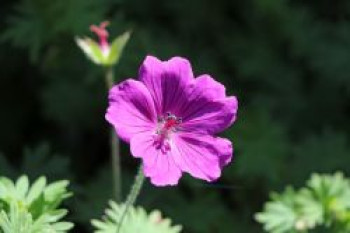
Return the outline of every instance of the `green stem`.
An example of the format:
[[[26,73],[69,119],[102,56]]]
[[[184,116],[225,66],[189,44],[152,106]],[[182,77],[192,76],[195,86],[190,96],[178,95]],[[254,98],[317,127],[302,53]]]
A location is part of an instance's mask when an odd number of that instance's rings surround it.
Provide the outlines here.
[[[112,88],[114,84],[114,75],[113,68],[111,67],[107,67],[106,70],[106,75],[105,77],[107,88],[108,89]]]
[[[138,171],[133,184],[126,200],[123,212],[118,222],[118,224],[117,233],[119,233],[121,229],[122,225],[123,222],[125,218],[130,207],[133,206],[137,199],[138,195],[139,195],[143,185],[145,178],[143,172],[143,168],[141,164]]]
[[[111,149],[110,152],[112,166],[113,180],[113,185],[114,197],[117,202],[121,201],[122,192],[121,187],[121,170],[120,161],[119,144],[119,140],[114,130],[115,129],[111,129],[110,136],[110,145]],[[109,66],[106,70],[105,80],[107,87],[108,91],[114,84],[114,77],[113,68]]]

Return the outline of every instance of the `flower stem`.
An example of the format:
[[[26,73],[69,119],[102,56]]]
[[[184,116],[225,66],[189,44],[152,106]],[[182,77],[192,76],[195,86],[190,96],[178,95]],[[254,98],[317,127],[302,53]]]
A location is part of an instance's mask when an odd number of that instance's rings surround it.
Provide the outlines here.
[[[110,146],[111,148],[110,153],[112,166],[113,180],[113,187],[114,197],[117,202],[121,201],[121,170],[120,161],[119,144],[119,140],[114,130],[115,129],[111,129],[110,136]],[[106,68],[105,80],[108,91],[114,84],[114,77],[113,68],[111,67]]]
[[[114,83],[114,75],[113,68],[111,67],[107,67],[106,70],[106,74],[105,79],[107,87],[107,89],[109,89],[113,87]]]
[[[120,232],[122,225],[123,222],[125,218],[130,207],[133,206],[142,188],[145,178],[143,172],[143,168],[141,164],[136,175],[136,176],[133,184],[125,202],[125,206],[121,216],[118,223],[117,232],[118,233]]]

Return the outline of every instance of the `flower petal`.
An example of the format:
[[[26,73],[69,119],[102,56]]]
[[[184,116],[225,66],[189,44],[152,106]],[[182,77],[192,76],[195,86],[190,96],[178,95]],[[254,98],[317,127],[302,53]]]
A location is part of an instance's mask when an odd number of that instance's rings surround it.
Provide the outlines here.
[[[158,114],[162,115],[167,112],[171,112],[174,114],[178,114],[179,107],[186,102],[187,98],[184,91],[190,89],[194,80],[192,69],[188,60],[180,57],[175,57],[167,61],[163,62],[152,56],[147,56],[142,65],[139,72],[139,78],[146,86],[150,91],[153,97]]]
[[[216,81],[208,75],[202,75],[195,79],[193,83],[193,87],[185,89],[186,99],[183,104],[180,104],[179,117],[182,117],[183,122],[182,126],[184,131],[199,131],[206,132],[210,134],[215,134],[222,131],[231,125],[235,121],[238,105],[237,97],[226,97],[225,88],[222,84]]]
[[[196,94],[201,94],[206,96],[209,99],[219,99],[224,98],[226,97],[226,93],[225,86],[222,84],[216,81],[209,75],[205,74],[200,76],[195,79],[195,86],[194,91],[198,92],[200,92]],[[192,93],[192,95],[194,94],[196,93]]]
[[[193,176],[210,182],[219,178],[221,174],[221,170],[223,166],[228,164],[231,161],[233,152],[231,142],[226,139],[215,137],[208,135],[200,134],[182,133],[177,135],[173,138],[175,146],[172,149],[175,162],[179,166],[181,170],[187,172]]]
[[[152,98],[146,87],[141,82],[129,79],[112,88],[109,93],[109,106],[107,110],[106,117],[107,121],[111,123],[115,128],[120,137],[127,142],[130,142],[131,137],[139,133],[152,130],[156,127],[156,114]]]
[[[142,159],[144,168],[144,173],[146,177],[150,177],[151,183],[157,186],[176,185],[182,174],[181,170],[179,168],[174,161],[172,150],[165,151],[160,149],[155,146],[155,136],[150,133],[141,133],[131,139],[130,146],[132,155]]]
[[[216,137],[214,141],[215,146],[216,144],[216,149],[218,150],[218,154],[220,163],[220,167],[222,168],[227,165],[232,161],[233,153],[233,147],[231,141],[225,138],[222,138]]]
[[[183,114],[183,122],[181,125],[182,130],[188,132],[206,132],[210,134],[216,134],[222,131],[231,125],[235,121],[238,107],[238,103],[237,98],[233,96],[221,99],[213,100],[208,100],[201,96],[197,96],[197,98],[191,100]]]

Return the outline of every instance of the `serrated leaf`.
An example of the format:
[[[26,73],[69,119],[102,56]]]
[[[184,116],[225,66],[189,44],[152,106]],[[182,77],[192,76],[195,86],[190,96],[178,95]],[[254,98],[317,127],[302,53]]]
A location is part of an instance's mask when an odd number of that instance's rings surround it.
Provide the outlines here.
[[[264,229],[269,232],[278,232],[280,233],[293,231],[306,231],[322,227],[329,232],[331,228],[338,229],[333,232],[347,232],[346,228],[350,225],[350,184],[348,179],[345,179],[341,173],[336,173],[333,175],[327,175],[313,174],[307,182],[307,186],[297,191],[286,191],[281,194],[275,194],[271,195],[272,201],[267,202],[263,212],[256,215],[256,220],[264,225]]]
[[[73,228],[74,226],[74,224],[69,222],[60,222],[58,223],[52,224],[52,228],[57,231],[67,231]]]
[[[65,216],[67,215],[68,211],[64,209],[60,209],[58,210],[54,210],[46,213],[47,217],[47,221],[50,222],[56,222],[61,219]]]
[[[144,209],[140,207],[135,207],[131,206],[128,213],[125,218],[120,230],[121,233],[133,233],[137,232],[148,233],[177,233],[181,232],[182,228],[181,226],[171,226],[171,221],[168,219],[164,219],[159,211],[152,211],[149,216]],[[106,210],[106,214],[102,220],[91,220],[92,225],[96,228],[95,233],[115,233],[118,226],[118,223],[125,207],[124,204],[119,205],[113,201],[109,201],[109,206],[111,207]]]
[[[19,198],[25,199],[24,198],[26,195],[28,191],[29,185],[29,180],[27,176],[22,176],[17,180],[16,185],[16,190],[18,195],[18,199]]]
[[[56,182],[55,182],[51,184],[46,187],[44,192],[45,200],[49,202],[54,202],[58,200],[58,199],[62,199],[67,197],[70,195],[66,196],[68,194],[66,189],[69,184],[69,181],[65,180],[62,181]]]
[[[284,193],[280,194],[272,194],[273,201],[268,202],[265,206],[264,212],[256,214],[255,218],[260,223],[264,224],[264,229],[269,232],[273,232],[278,233],[287,232],[293,230],[296,222],[298,218],[296,207],[295,199],[296,193],[292,188],[287,188]]]
[[[296,198],[296,201],[300,209],[300,217],[307,228],[313,229],[315,226],[320,225],[324,222],[324,218],[325,214],[323,206],[321,202],[314,198],[314,197],[311,191],[307,189],[302,189],[299,193]]]
[[[26,198],[26,201],[29,205],[36,199],[41,195],[46,185],[46,178],[44,177],[39,177],[34,183],[30,189]]]
[[[69,194],[66,189],[68,182],[64,180],[53,183],[46,186],[46,177],[41,177],[36,180],[31,188],[29,188],[29,181],[27,176],[21,176],[14,185],[11,180],[4,177],[0,177],[0,183],[4,190],[4,195],[0,197],[0,202],[6,202],[9,207],[2,210],[0,214],[0,232],[5,233],[64,233],[73,227],[73,223],[63,222],[58,222],[67,214],[67,210],[63,209],[55,209]],[[45,191],[48,198],[49,199],[45,199]]]

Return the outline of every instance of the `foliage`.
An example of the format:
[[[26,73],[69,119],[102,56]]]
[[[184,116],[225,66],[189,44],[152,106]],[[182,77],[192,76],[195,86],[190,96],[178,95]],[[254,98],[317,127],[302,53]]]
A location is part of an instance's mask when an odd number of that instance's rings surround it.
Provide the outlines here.
[[[171,219],[163,218],[160,212],[156,210],[147,215],[146,211],[141,207],[135,207],[131,206],[128,210],[127,214],[124,220],[120,230],[121,233],[132,233],[136,232],[153,233],[179,233],[181,230],[181,226],[171,226]],[[105,211],[105,215],[102,220],[92,220],[92,224],[96,227],[96,233],[114,233],[118,227],[121,216],[125,210],[125,205],[119,205],[113,201],[110,201],[109,204],[110,207]]]
[[[306,187],[296,191],[289,186],[282,194],[274,193],[271,196],[272,200],[265,204],[264,212],[256,214],[256,218],[260,223],[264,224],[264,229],[269,232],[277,233],[290,232],[306,232],[321,226],[331,232],[338,233],[350,231],[350,180],[343,177],[342,173],[337,173],[333,175],[324,175],[314,174],[307,182]]]
[[[90,60],[96,64],[101,65],[108,66],[112,66],[117,64],[128,41],[130,36],[130,32],[125,32],[125,33],[115,38],[112,42],[108,51],[107,55],[104,55],[103,52],[98,43],[93,40],[89,38],[83,38],[85,39],[77,38],[76,37],[76,42],[79,47],[81,48],[84,53]]]
[[[0,110],[0,150],[7,157],[0,156],[1,175],[17,176],[24,170],[30,178],[43,174],[51,179],[72,179],[77,201],[67,203],[72,210],[70,217],[78,221],[79,232],[88,232],[90,218],[102,212],[104,202],[109,198],[108,126],[104,119],[107,97],[101,69],[91,65],[74,43],[75,36],[85,35],[90,36],[88,26],[106,20],[111,21],[110,30],[112,37],[132,28],[133,32],[118,65],[115,69],[116,81],[136,76],[138,66],[147,53],[165,59],[175,55],[185,56],[191,60],[196,74],[208,72],[225,85],[228,93],[238,95],[240,106],[237,123],[226,135],[232,140],[236,155],[232,164],[223,170],[223,177],[214,184],[195,183],[183,181],[178,188],[160,190],[147,186],[139,202],[148,209],[159,209],[177,222],[182,223],[188,233],[236,232],[261,232],[260,226],[252,221],[252,215],[260,209],[270,190],[279,190],[287,183],[299,187],[312,172],[330,173],[339,170],[350,176],[349,108],[350,15],[350,2],[346,0],[329,1],[273,0],[222,1],[196,0],[187,1],[131,0],[2,0],[0,4],[0,63]],[[123,174],[135,171],[135,162],[129,158],[128,148],[122,143]],[[124,194],[132,181],[124,176]],[[42,147],[41,140],[51,146],[46,152]],[[26,155],[22,153],[25,145],[30,145]]]
[[[44,233],[53,232],[62,233],[66,232],[73,227],[73,224],[65,221],[59,221],[67,214],[67,210],[58,208],[62,201],[72,195],[71,193],[67,191],[68,181],[63,180],[48,184],[45,177],[40,177],[30,186],[28,176],[21,176],[15,183],[5,177],[0,177],[0,207],[1,211],[0,216],[0,228],[3,233]]]
[[[67,31],[72,32],[82,31],[82,29],[88,25],[91,20],[95,21],[99,19],[105,10],[104,8],[98,7],[99,2],[89,0],[85,1],[66,1],[68,0],[50,2],[50,3],[40,0],[24,0],[16,6],[16,13],[12,16],[8,18],[9,28],[3,36],[4,40],[10,40],[17,46],[29,49],[32,61],[37,61],[38,58],[43,46],[47,43],[53,42],[56,36],[61,35]],[[81,17],[76,18],[75,15],[80,15]],[[74,20],[74,24],[69,23]],[[90,9],[95,9],[95,11],[91,11]]]
[[[107,189],[113,181],[111,176],[112,172],[111,169],[105,168],[98,171],[100,172],[95,177],[85,184],[80,186],[78,190],[75,191],[75,201],[71,203],[73,205],[70,207],[74,209],[73,217],[74,221],[81,223],[85,223],[85,221],[95,218],[97,218],[102,215],[105,205],[106,201],[113,198],[113,189]],[[99,193],[94,191],[99,190]],[[123,175],[125,178],[125,173]]]
[[[59,179],[72,179],[69,169],[69,159],[61,155],[53,153],[50,145],[46,142],[42,142],[35,146],[31,147],[26,147],[23,151],[22,156],[20,161],[17,161],[16,165],[13,165],[9,160],[7,156],[0,154],[0,166],[1,174],[8,177],[13,178],[18,176],[22,173],[28,173],[30,178],[34,178],[39,176],[44,175],[54,180]]]

